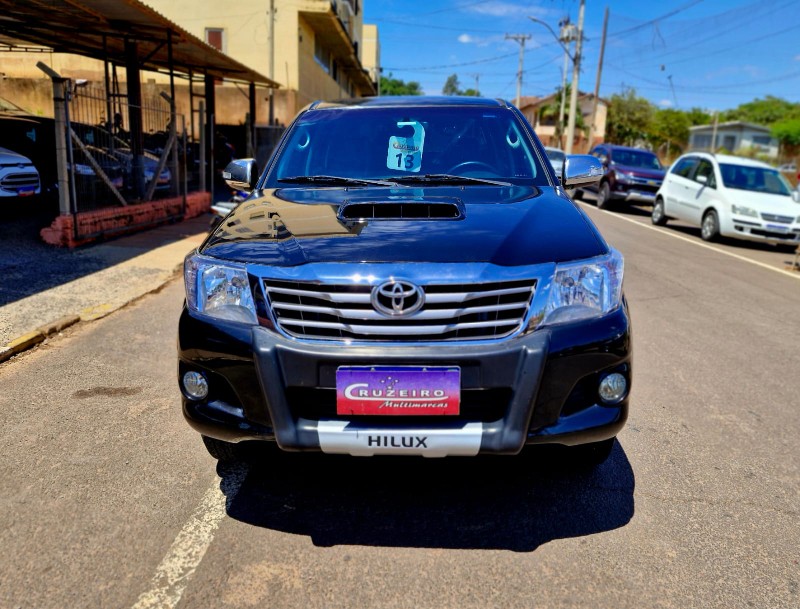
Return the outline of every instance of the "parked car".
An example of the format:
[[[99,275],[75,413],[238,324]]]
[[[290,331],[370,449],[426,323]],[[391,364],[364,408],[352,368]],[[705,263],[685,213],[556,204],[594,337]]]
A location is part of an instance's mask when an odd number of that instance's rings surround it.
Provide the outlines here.
[[[670,219],[679,219],[701,228],[701,237],[707,241],[717,240],[720,236],[778,244],[797,244],[800,240],[800,197],[778,170],[762,162],[733,156],[704,153],[690,153],[680,157],[670,168],[662,186],[658,191],[652,214],[653,224],[664,225]]]
[[[602,162],[606,173],[598,184],[577,191],[574,196],[579,199],[584,191],[589,191],[595,195],[597,208],[604,209],[609,207],[615,202],[620,201],[653,204],[655,195],[663,180],[665,172],[655,153],[647,150],[607,144],[599,144],[590,152]]]
[[[559,178],[562,174],[566,154],[560,149],[551,147],[545,147],[545,152],[556,174]]]
[[[0,198],[32,196],[41,192],[39,173],[31,160],[24,156],[6,148],[0,147]]]
[[[203,437],[210,454],[219,459],[237,459],[243,441],[267,441],[285,450],[365,455],[390,454],[428,456],[519,453],[527,443],[571,446],[562,456],[589,464],[604,461],[627,417],[631,372],[630,318],[622,291],[623,261],[579,207],[564,195],[543,148],[519,111],[507,102],[475,98],[406,98],[378,97],[339,103],[313,103],[294,120],[260,178],[253,159],[233,161],[223,173],[231,188],[253,191],[185,261],[186,302],[179,323],[179,382],[186,419]],[[582,186],[599,179],[603,169],[594,157],[579,155],[566,158],[563,186]]]

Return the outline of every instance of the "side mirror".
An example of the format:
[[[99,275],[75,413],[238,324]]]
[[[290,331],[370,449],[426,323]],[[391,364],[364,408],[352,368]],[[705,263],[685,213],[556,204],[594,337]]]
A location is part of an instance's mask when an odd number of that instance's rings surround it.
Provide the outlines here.
[[[708,183],[708,177],[705,175],[697,175],[695,178],[696,181],[703,185],[707,185]]]
[[[249,192],[253,190],[258,180],[259,174],[257,164],[255,159],[240,159],[232,161],[228,164],[222,173],[222,177],[232,189],[245,191]]]
[[[797,190],[793,190],[792,193],[792,198],[794,202],[799,203],[800,203],[800,192]]]
[[[591,184],[598,182],[604,174],[604,169],[599,159],[590,155],[568,155],[565,160],[563,168],[562,185],[566,188]]]
[[[597,156],[598,160],[604,165],[607,165],[609,160],[607,156],[603,154],[601,154]]]

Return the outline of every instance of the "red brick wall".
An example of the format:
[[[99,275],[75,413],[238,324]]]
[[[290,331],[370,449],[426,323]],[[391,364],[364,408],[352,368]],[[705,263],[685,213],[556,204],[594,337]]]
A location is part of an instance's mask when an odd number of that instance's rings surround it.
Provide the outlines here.
[[[145,230],[164,223],[181,214],[183,198],[178,197],[120,207],[84,212],[80,212],[76,215],[78,237],[75,236],[73,215],[58,216],[51,225],[41,230],[40,235],[46,243],[58,246],[74,247],[113,236]],[[193,218],[209,210],[211,202],[210,192],[193,192],[186,195],[186,207],[183,219]]]

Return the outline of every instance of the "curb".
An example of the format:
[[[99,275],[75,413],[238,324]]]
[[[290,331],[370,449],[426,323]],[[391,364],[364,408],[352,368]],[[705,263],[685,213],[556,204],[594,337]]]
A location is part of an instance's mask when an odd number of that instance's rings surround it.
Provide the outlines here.
[[[22,335],[14,339],[5,346],[0,348],[0,363],[42,342],[49,336],[59,332],[75,324],[80,321],[81,317],[77,315],[67,315],[55,321],[40,327],[36,330]]]
[[[157,286],[139,294],[116,306],[105,304],[96,305],[82,310],[79,314],[64,316],[33,331],[19,336],[4,346],[0,346],[0,363],[4,362],[12,357],[21,353],[43,342],[46,338],[82,321],[87,322],[98,320],[139,300],[145,296],[159,292],[182,272],[182,262],[177,265],[166,279]]]

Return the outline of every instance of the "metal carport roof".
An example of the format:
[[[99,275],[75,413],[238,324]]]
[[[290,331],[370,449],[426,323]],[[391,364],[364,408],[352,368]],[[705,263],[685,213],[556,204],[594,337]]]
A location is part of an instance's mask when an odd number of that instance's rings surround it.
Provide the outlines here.
[[[58,52],[77,54],[125,65],[125,40],[138,42],[140,68],[158,71],[169,70],[170,62],[168,41],[171,36],[173,69],[177,72],[207,74],[214,77],[278,88],[277,83],[220,52],[138,0],[0,0],[0,33],[6,42],[8,37],[49,47]]]

